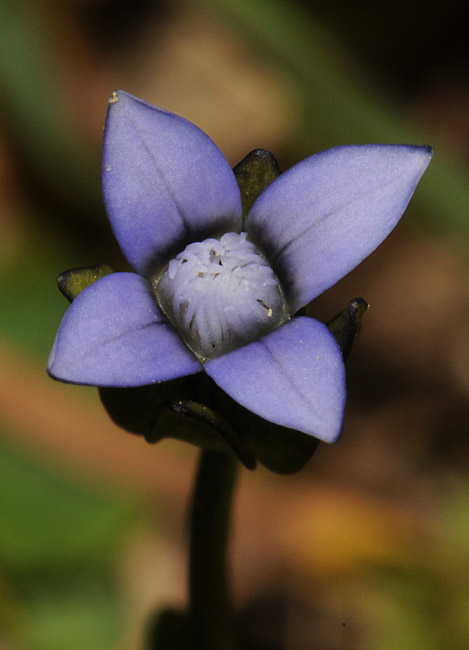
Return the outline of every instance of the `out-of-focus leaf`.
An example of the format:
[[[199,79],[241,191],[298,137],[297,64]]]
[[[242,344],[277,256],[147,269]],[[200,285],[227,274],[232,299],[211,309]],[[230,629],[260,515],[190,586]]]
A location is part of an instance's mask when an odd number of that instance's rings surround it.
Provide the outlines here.
[[[117,596],[117,585],[113,576],[115,555],[136,520],[137,510],[129,494],[119,499],[99,493],[52,474],[2,445],[0,456],[0,563],[2,574],[12,583],[15,602],[9,616],[8,627],[16,646],[45,650],[60,650],[64,647],[79,650],[84,647],[96,650],[111,650],[118,641],[122,619]]]
[[[11,261],[1,268],[0,291],[0,332],[3,337],[13,340],[28,350],[32,350],[45,356],[49,353],[57,328],[64,313],[64,302],[55,284],[58,269],[63,268],[67,263],[59,252],[54,249],[54,241],[49,242],[43,234],[31,233],[31,237],[25,237],[18,255],[12,257]],[[76,263],[75,259],[68,259],[69,263]]]
[[[117,545],[119,536],[124,532],[132,514],[131,495],[121,500],[109,498],[52,475],[2,446],[0,458],[0,501],[1,559],[17,571],[27,572],[34,567],[46,567],[50,565],[63,568],[69,561],[72,551],[74,566],[92,561],[98,564],[108,561],[112,548],[108,540],[113,539]]]
[[[41,180],[56,192],[75,204],[83,218],[102,210],[99,188],[99,154],[94,155],[79,133],[70,108],[64,101],[65,89],[58,81],[66,79],[72,68],[66,65],[60,23],[55,20],[53,6],[42,2],[30,2],[26,0],[0,0],[0,86],[2,91],[1,114],[6,124],[17,142],[25,162],[32,163]]]
[[[117,585],[101,572],[93,575],[86,573],[81,576],[62,574],[61,579],[51,583],[41,577],[42,585],[37,583],[30,590],[28,595],[31,600],[25,608],[21,623],[21,628],[17,634],[18,646],[38,650],[84,650],[114,650],[119,643],[122,635],[122,619],[116,591]]]

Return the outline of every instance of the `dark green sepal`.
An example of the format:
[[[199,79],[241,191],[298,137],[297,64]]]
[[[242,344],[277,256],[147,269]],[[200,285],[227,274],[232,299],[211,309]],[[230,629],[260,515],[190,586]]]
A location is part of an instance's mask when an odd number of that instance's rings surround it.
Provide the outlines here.
[[[190,400],[179,400],[170,404],[173,410],[186,416],[197,419],[207,424],[219,433],[237,456],[243,465],[248,469],[254,470],[257,463],[254,455],[225,419],[220,414],[204,405]]]
[[[155,424],[161,415],[161,411],[165,409],[171,400],[176,399],[180,394],[184,394],[186,383],[186,378],[182,378],[150,385],[123,388],[117,387],[102,387],[98,389],[101,400],[111,418],[116,424],[129,432],[149,438],[152,443],[152,437]]]
[[[212,427],[202,420],[188,417],[173,410],[170,404],[197,394],[197,380],[203,383],[205,376],[201,374],[187,377],[145,386],[123,388],[117,387],[99,387],[99,394],[102,402],[111,418],[117,425],[130,432],[142,436],[150,443],[155,443],[167,437],[182,439],[202,447],[228,448],[222,437],[216,433]]]
[[[234,453],[245,467],[253,470],[257,461],[273,472],[281,474],[290,474],[301,470],[316,451],[320,441],[313,436],[268,422],[243,407],[228,396],[204,372],[154,385],[129,388],[100,388],[99,393],[104,406],[115,423],[126,430],[143,437],[150,443],[155,443],[165,438],[179,439],[205,449]],[[362,318],[368,307],[367,301],[355,297],[348,306],[329,321],[328,326],[338,342],[345,361],[359,332]]]
[[[207,375],[200,373],[193,376],[141,387],[121,388],[99,388],[100,398],[110,417],[117,425],[130,432],[142,436],[150,443],[156,443],[166,438],[172,438],[190,443],[201,448],[234,453],[246,468],[254,469],[258,461],[271,471],[282,474],[290,474],[302,468],[316,450],[319,441],[313,437],[294,430],[267,422],[241,406],[222,391]],[[216,405],[209,407],[188,397],[200,397],[205,390],[210,394],[208,401]]]
[[[299,431],[271,423],[248,411],[246,415],[249,420],[249,429],[245,441],[260,463],[272,472],[285,475],[291,474],[301,470],[314,454],[320,443],[318,439]]]
[[[233,169],[240,188],[242,200],[242,216],[244,220],[253,204],[258,197],[281,173],[277,161],[269,151],[261,149],[255,149],[245,156]]]
[[[289,474],[298,471],[305,465],[315,452],[319,445],[320,440],[296,430],[273,424],[259,417],[230,400],[231,406],[230,418],[226,412],[227,418],[238,431],[244,431],[244,442],[251,450],[262,465],[274,472],[282,474]],[[362,319],[369,306],[363,298],[353,298],[348,306],[329,321],[327,325],[339,344],[345,362],[360,331]],[[230,408],[229,403],[226,408]]]
[[[65,297],[71,302],[75,299],[80,292],[101,278],[114,272],[112,268],[106,264],[98,264],[98,265],[87,267],[79,267],[65,271],[58,276],[57,281],[58,288]]]
[[[360,331],[361,323],[364,315],[369,308],[369,304],[362,298],[355,298],[350,301],[349,305],[330,320],[327,324],[327,326],[336,339],[342,352],[342,354],[345,362],[348,358],[354,343]]]
[[[191,443],[200,448],[226,452],[235,454],[243,465],[250,469],[254,469],[256,461],[252,453],[222,416],[213,409],[189,397],[200,397],[204,390],[208,377],[203,373],[154,385],[124,388],[99,387],[100,398],[110,417],[117,425],[134,434],[141,435],[150,443],[155,443],[168,437]]]
[[[318,439],[293,429],[274,424],[256,415],[232,399],[213,382],[212,391],[212,396],[217,409],[230,424],[237,437],[256,459],[269,470],[279,474],[289,474],[299,471],[308,461],[315,451],[319,443]]]

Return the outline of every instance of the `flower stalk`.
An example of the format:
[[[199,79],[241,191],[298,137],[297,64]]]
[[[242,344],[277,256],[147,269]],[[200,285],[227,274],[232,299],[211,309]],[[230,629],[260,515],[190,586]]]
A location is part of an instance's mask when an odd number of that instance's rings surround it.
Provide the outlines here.
[[[227,551],[230,523],[231,505],[237,470],[237,460],[233,455],[215,451],[206,450],[202,452],[196,480],[190,517],[189,616],[189,627],[190,647],[196,650],[234,650],[234,645],[231,603],[227,574]]]

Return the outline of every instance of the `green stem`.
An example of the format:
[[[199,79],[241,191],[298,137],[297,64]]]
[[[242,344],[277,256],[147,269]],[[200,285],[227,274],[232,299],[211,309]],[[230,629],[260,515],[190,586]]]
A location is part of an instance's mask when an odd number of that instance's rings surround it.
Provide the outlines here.
[[[235,483],[237,461],[234,456],[216,451],[206,450],[202,452],[192,504],[189,579],[190,611],[190,647],[194,650],[233,650],[234,646],[230,600],[226,570],[226,555],[233,488]]]

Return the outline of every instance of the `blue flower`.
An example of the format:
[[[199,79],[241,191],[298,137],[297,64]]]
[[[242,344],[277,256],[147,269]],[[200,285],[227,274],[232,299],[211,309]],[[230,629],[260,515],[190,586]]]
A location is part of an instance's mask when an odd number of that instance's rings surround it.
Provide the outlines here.
[[[316,436],[331,443],[340,434],[345,400],[345,373],[340,349],[324,323],[295,313],[349,272],[380,244],[400,219],[433,153],[429,147],[397,145],[356,145],[337,147],[310,157],[283,173],[258,197],[243,223],[240,191],[231,167],[213,141],[192,123],[119,90],[111,96],[105,131],[103,162],[103,193],[112,228],[125,256],[136,271],[108,274],[80,293],[69,308],[61,324],[49,360],[48,373],[58,380],[85,385],[125,387],[157,383],[204,371],[232,398],[266,420]]]

